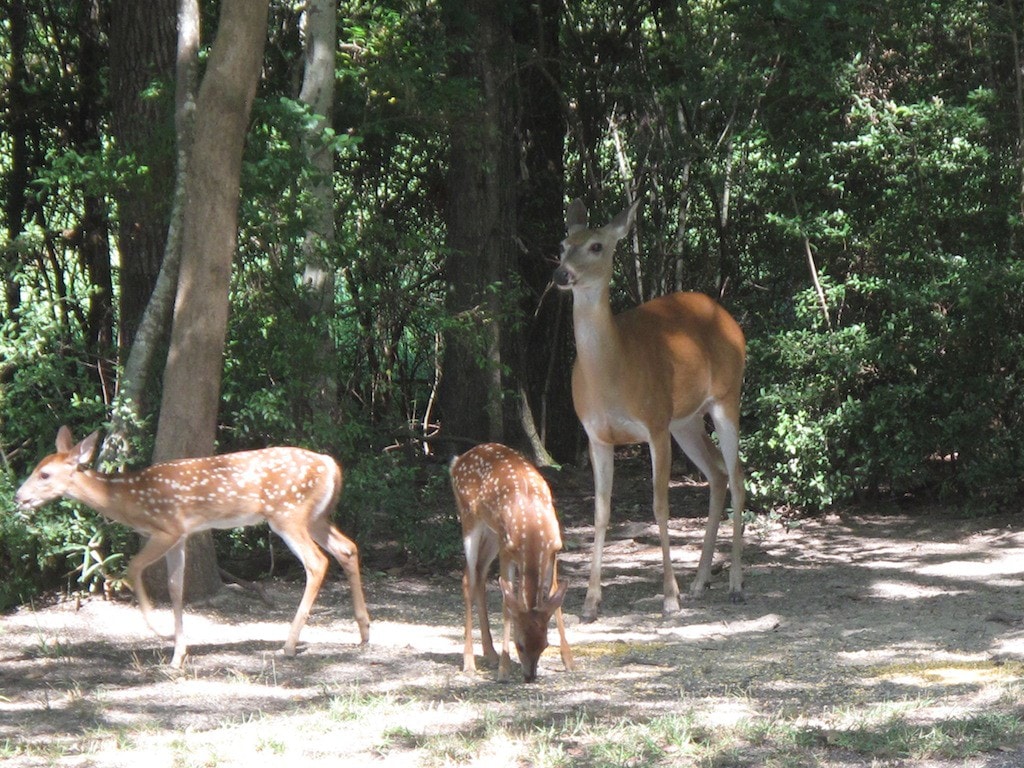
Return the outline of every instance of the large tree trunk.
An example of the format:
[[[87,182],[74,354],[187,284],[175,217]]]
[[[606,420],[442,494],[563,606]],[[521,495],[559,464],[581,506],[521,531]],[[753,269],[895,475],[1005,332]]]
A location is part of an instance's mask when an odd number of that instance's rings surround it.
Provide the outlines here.
[[[223,357],[228,317],[228,296],[232,262],[236,247],[240,172],[246,130],[260,71],[267,29],[268,0],[223,0],[217,33],[197,99],[194,140],[186,182],[182,240],[182,259],[153,461],[210,455],[214,452]],[[193,599],[216,591],[221,586],[211,551],[203,556],[190,548],[186,579],[186,593]]]
[[[8,119],[7,130],[11,153],[8,159],[8,169],[1,185],[5,192],[3,204],[7,233],[0,255],[0,271],[3,275],[5,304],[3,309],[12,314],[20,305],[20,286],[13,277],[19,261],[19,253],[13,242],[21,235],[25,223],[26,199],[29,177],[29,138],[32,122],[28,95],[29,83],[25,58],[25,49],[28,38],[28,15],[23,0],[13,0],[8,6],[10,57],[9,75],[7,79]],[[0,376],[6,375],[7,366],[0,369]]]
[[[176,47],[174,125],[177,149],[170,217],[158,276],[136,328],[121,373],[118,391],[118,406],[112,410],[110,430],[103,444],[102,459],[109,459],[125,455],[131,431],[141,423],[147,411],[146,394],[158,354],[163,348],[169,335],[180,266],[182,221],[184,213],[185,185],[193,136],[200,29],[200,14],[198,0],[177,0],[177,42]],[[160,594],[155,579],[147,579],[147,585],[153,585],[152,592]]]
[[[86,320],[86,336],[90,353],[94,356],[100,387],[107,402],[113,399],[115,382],[113,360],[114,328],[113,293],[108,231],[109,223],[107,204],[104,198],[86,190],[83,203],[83,214],[74,236],[84,268],[92,286]],[[78,65],[79,84],[78,101],[72,127],[75,150],[84,155],[98,152],[100,148],[101,118],[104,111],[101,61],[103,54],[101,42],[102,22],[99,0],[89,0],[79,5],[77,20],[79,36]]]
[[[518,141],[520,154],[518,188],[519,271],[528,289],[523,311],[524,320],[517,359],[517,374],[524,387],[540,441],[557,461],[571,461],[582,447],[581,430],[573,408],[570,381],[573,350],[571,304],[559,294],[548,289],[564,230],[564,140],[567,129],[566,109],[561,89],[559,34],[562,3],[558,0],[542,0],[535,4],[522,4],[522,17],[515,26],[519,54],[518,79]],[[534,447],[535,459],[543,459],[543,448]]]
[[[449,255],[445,267],[450,288],[446,305],[451,316],[463,321],[460,328],[446,333],[442,383],[439,392],[439,407],[443,434],[449,439],[479,441],[504,439],[506,417],[502,400],[502,368],[507,352],[501,326],[500,282],[505,279],[514,258],[515,227],[514,162],[511,140],[511,35],[501,5],[487,0],[473,0],[445,9],[449,38],[463,44],[452,63],[452,74],[474,83],[476,91],[465,111],[454,115],[451,128],[447,218]]]
[[[110,71],[112,106],[112,132],[120,153],[133,158],[136,164],[148,168],[146,176],[130,178],[117,192],[120,274],[119,359],[124,360],[157,280],[164,252],[173,190],[174,155],[170,149],[173,130],[173,107],[171,99],[147,96],[146,91],[157,83],[165,87],[174,81],[175,67],[177,0],[152,0],[144,4],[133,0],[111,0]]]

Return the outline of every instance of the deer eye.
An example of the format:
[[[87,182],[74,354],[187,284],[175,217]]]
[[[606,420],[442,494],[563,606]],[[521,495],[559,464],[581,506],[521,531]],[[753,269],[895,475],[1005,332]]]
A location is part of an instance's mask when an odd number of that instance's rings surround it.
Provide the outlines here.
[[[46,480],[50,478],[50,473],[47,471],[42,471],[44,472],[40,472],[39,477],[44,480]]]
[[[589,250],[592,253],[601,253],[603,250],[603,244],[599,242],[595,242],[590,245]]]

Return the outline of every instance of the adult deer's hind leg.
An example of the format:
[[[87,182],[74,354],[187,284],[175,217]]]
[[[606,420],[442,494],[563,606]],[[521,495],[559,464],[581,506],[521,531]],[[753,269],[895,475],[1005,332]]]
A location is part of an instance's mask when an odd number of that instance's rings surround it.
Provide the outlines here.
[[[708,435],[704,427],[703,414],[672,424],[672,435],[689,458],[709,481],[709,509],[701,555],[696,574],[690,589],[691,597],[700,599],[710,581],[712,564],[717,536],[728,488],[728,476],[725,470],[721,452]]]
[[[733,534],[732,557],[730,569],[730,599],[734,602],[742,602],[745,598],[743,588],[742,562],[745,497],[745,487],[743,470],[739,457],[739,403],[734,401],[713,406],[711,413],[718,436],[721,453],[728,476],[733,517]]]

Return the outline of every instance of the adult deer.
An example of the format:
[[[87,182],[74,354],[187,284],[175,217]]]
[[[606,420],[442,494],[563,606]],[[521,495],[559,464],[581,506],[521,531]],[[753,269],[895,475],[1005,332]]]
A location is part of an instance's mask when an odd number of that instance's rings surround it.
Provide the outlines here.
[[[171,665],[180,668],[187,652],[182,616],[185,543],[189,534],[200,530],[238,527],[267,522],[301,561],[306,571],[305,590],[283,649],[285,655],[294,656],[300,634],[327,573],[328,561],[320,547],[330,552],[344,569],[350,585],[355,616],[362,643],[369,641],[369,618],[362,589],[357,546],[332,524],[330,516],[339,498],[342,485],[342,471],[333,458],[297,448],[280,447],[155,464],[143,470],[108,476],[88,468],[99,434],[95,431],[76,445],[69,429],[62,425],[56,437],[56,453],[44,458],[16,493],[16,504],[27,511],[64,496],[79,502],[149,538],[130,562],[126,573],[148,625],[156,631],[151,620],[152,606],[142,581],[142,571],[162,557],[167,557],[169,590],[174,614],[174,649]]]
[[[548,624],[553,613],[556,617],[563,665],[568,671],[574,668],[573,658],[566,638],[561,608],[567,585],[557,583],[557,554],[563,546],[549,487],[538,471],[519,453],[503,445],[490,443],[477,446],[453,460],[450,467],[451,481],[461,521],[466,561],[463,583],[465,606],[464,672],[476,672],[472,635],[472,609],[476,603],[484,655],[491,663],[497,658],[490,632],[486,600],[486,578],[492,562],[498,557],[504,620],[503,651],[499,661],[498,679],[507,680],[510,668],[509,641],[512,628],[525,682],[535,680],[539,658],[548,645]]]
[[[567,232],[554,280],[560,289],[572,291],[574,331],[577,355],[572,374],[573,405],[587,433],[595,486],[595,535],[589,582],[583,609],[583,621],[595,620],[600,602],[602,553],[610,512],[615,445],[648,442],[652,461],[653,507],[659,530],[664,566],[664,613],[679,611],[679,593],[671,562],[667,523],[669,514],[668,493],[673,438],[710,482],[710,505],[703,547],[691,595],[700,597],[709,581],[714,550],[727,488],[731,491],[733,514],[733,540],[729,598],[742,601],[742,518],[745,496],[742,468],[738,456],[740,395],[745,359],[745,340],[738,323],[717,303],[701,293],[681,292],[663,296],[613,316],[608,298],[615,246],[633,227],[637,203],[625,209],[604,227],[588,228],[586,207],[576,199],[567,212]],[[718,446],[707,436],[704,415],[711,415],[718,437]]]

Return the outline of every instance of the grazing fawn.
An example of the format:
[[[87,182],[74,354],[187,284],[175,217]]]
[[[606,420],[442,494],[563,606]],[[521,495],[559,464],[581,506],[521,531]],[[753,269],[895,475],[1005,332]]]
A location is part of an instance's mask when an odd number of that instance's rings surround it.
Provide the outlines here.
[[[709,581],[714,550],[727,489],[731,492],[733,512],[733,541],[729,596],[734,602],[743,600],[742,563],[743,512],[745,493],[742,468],[738,457],[740,397],[745,361],[745,338],[738,324],[717,302],[700,293],[680,292],[662,296],[613,317],[609,297],[615,246],[633,227],[636,204],[625,209],[604,227],[588,228],[586,207],[577,199],[568,209],[566,238],[553,280],[559,288],[572,293],[574,332],[577,354],[571,377],[574,406],[587,434],[595,485],[595,534],[590,576],[583,611],[583,621],[595,620],[600,602],[602,551],[610,513],[615,445],[648,442],[652,461],[654,508],[663,551],[664,613],[679,611],[678,589],[671,562],[667,522],[669,513],[668,492],[673,438],[710,482],[710,502],[704,544],[690,595],[701,596]],[[704,415],[711,415],[719,439],[717,447],[705,430]]]
[[[306,571],[306,586],[282,652],[294,656],[300,634],[327,573],[328,561],[320,547],[331,553],[343,568],[349,581],[355,616],[362,644],[368,641],[370,623],[363,594],[357,546],[332,524],[330,516],[341,494],[342,471],[333,458],[302,449],[282,447],[159,463],[142,470],[114,475],[101,474],[88,468],[99,434],[95,432],[76,444],[66,425],[59,430],[56,441],[57,452],[43,459],[16,493],[16,504],[27,511],[64,496],[79,502],[149,538],[130,562],[126,573],[148,625],[152,628],[151,603],[142,582],[142,571],[162,557],[167,558],[169,590],[174,614],[174,650],[171,665],[180,668],[187,651],[183,628],[183,587],[186,539],[192,532],[268,523],[301,561]]]
[[[497,657],[491,637],[486,602],[486,580],[491,563],[498,557],[504,616],[503,650],[499,662],[498,679],[507,680],[510,666],[509,641],[512,632],[526,683],[535,680],[539,658],[548,645],[548,623],[554,613],[560,637],[561,657],[566,671],[575,666],[566,637],[561,609],[567,586],[557,580],[557,554],[562,547],[560,530],[548,485],[532,464],[516,451],[496,443],[479,445],[453,460],[449,470],[461,522],[466,561],[463,583],[465,606],[464,672],[476,672],[472,636],[472,609],[476,603],[480,626],[483,655],[492,663]]]

